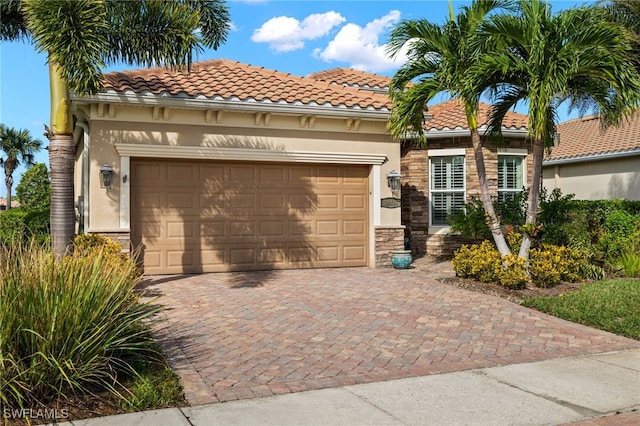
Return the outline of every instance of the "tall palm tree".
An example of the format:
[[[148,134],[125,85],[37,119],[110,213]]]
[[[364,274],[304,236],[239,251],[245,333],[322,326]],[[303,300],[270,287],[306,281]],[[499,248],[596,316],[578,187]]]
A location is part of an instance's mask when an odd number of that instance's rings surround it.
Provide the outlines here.
[[[493,206],[486,173],[482,142],[478,129],[477,113],[480,95],[485,88],[467,84],[467,71],[480,57],[479,44],[474,42],[479,27],[491,12],[501,7],[508,7],[510,3],[503,1],[474,0],[470,6],[462,7],[461,12],[455,17],[450,2],[450,19],[443,25],[434,24],[424,19],[403,21],[391,32],[388,52],[395,57],[403,48],[408,47],[408,61],[393,77],[390,87],[390,95],[393,101],[393,106],[389,126],[392,135],[398,138],[404,137],[409,130],[422,144],[426,142],[422,124],[423,116],[427,104],[439,94],[446,93],[452,97],[460,99],[464,107],[472,143],[481,193],[481,198],[487,217],[487,223],[497,247],[501,254],[505,255],[510,253]]]
[[[492,94],[495,102],[490,126],[498,132],[504,115],[520,101],[528,102],[528,129],[533,142],[533,174],[528,200],[524,237],[518,256],[526,259],[536,227],[544,148],[551,147],[555,132],[558,107],[567,103],[581,113],[591,111],[599,113],[605,125],[617,124],[637,107],[640,95],[640,77],[633,65],[632,44],[629,34],[623,26],[607,19],[605,11],[598,7],[583,7],[565,10],[553,15],[550,4],[542,0],[518,0],[517,13],[496,15],[481,26],[480,30],[485,46],[491,46],[492,52],[483,54],[469,71],[469,81],[476,87],[493,86]]]
[[[229,15],[224,0],[145,0],[133,1],[111,0],[2,0],[0,4],[0,40],[30,39],[38,50],[47,54],[50,80],[51,128],[47,130],[51,176],[51,229],[53,250],[57,258],[62,257],[72,242],[74,231],[73,179],[75,152],[73,136],[73,119],[70,107],[70,91],[80,95],[97,93],[102,87],[102,71],[106,65],[118,63],[133,65],[185,67],[191,64],[194,51],[200,51],[205,47],[217,48],[225,39],[229,29]]]
[[[42,148],[42,142],[32,137],[27,129],[20,130],[0,124],[0,156],[0,166],[4,167],[5,175],[5,182],[7,193],[7,210],[11,209],[12,203],[13,174],[18,166],[22,164],[29,165],[34,165],[34,154]]]

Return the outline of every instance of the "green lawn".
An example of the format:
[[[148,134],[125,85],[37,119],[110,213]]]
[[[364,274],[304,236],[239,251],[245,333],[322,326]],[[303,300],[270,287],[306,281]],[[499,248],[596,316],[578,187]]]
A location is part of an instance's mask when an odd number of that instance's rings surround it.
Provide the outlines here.
[[[574,322],[590,326],[635,339],[640,341],[640,279],[616,279],[603,281],[592,284],[586,284],[578,291],[555,297],[539,297],[524,300],[522,305]]]

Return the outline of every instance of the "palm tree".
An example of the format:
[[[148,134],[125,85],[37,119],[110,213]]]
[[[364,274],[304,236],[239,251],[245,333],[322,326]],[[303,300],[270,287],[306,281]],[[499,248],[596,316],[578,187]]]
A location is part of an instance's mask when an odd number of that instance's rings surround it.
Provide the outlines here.
[[[640,1],[634,0],[609,0],[603,2],[610,13],[614,21],[622,23],[631,33],[635,43],[634,50],[636,68],[640,71]]]
[[[53,250],[57,258],[62,257],[71,243],[74,233],[73,178],[75,154],[73,135],[74,127],[69,94],[94,94],[102,88],[102,71],[105,66],[117,63],[151,66],[160,64],[180,68],[191,64],[194,51],[200,51],[205,47],[217,48],[225,39],[229,29],[229,15],[224,0],[143,0],[137,1],[103,0],[4,0],[0,2],[2,18],[0,25],[0,40],[30,39],[39,51],[47,53],[50,79],[51,127],[46,134],[50,140],[49,153],[51,176],[51,229]]]
[[[484,53],[469,71],[469,82],[475,87],[493,86],[492,94],[495,102],[490,126],[498,132],[505,113],[523,100],[528,103],[528,129],[533,142],[533,170],[522,243],[518,256],[526,259],[536,227],[544,148],[551,146],[554,138],[558,107],[567,103],[581,113],[592,111],[600,113],[604,125],[617,124],[637,107],[640,95],[640,76],[633,66],[632,43],[629,34],[623,26],[607,19],[604,8],[586,7],[564,10],[554,15],[549,4],[542,0],[518,0],[517,13],[496,15],[481,26],[480,30],[484,45],[492,48],[491,53]]]
[[[42,142],[32,138],[28,130],[24,129],[20,130],[0,124],[0,152],[3,156],[0,159],[0,166],[4,167],[5,175],[5,182],[7,193],[7,210],[11,209],[12,201],[13,174],[18,166],[22,164],[29,165],[34,165],[34,154],[41,149]]]
[[[481,192],[481,198],[487,217],[487,223],[497,247],[503,256],[510,253],[495,212],[487,180],[482,141],[479,134],[477,114],[480,94],[484,91],[484,87],[470,86],[467,82],[467,71],[480,57],[477,43],[473,42],[479,27],[491,12],[500,7],[508,7],[509,3],[501,1],[474,0],[470,6],[465,6],[459,14],[455,17],[450,2],[450,20],[441,26],[423,19],[403,21],[390,34],[389,53],[395,57],[404,47],[408,47],[408,61],[393,77],[390,87],[390,95],[393,101],[393,106],[389,126],[392,135],[397,138],[404,138],[409,130],[419,142],[426,143],[422,122],[426,106],[438,94],[447,93],[454,98],[459,98],[464,106],[470,132]]]

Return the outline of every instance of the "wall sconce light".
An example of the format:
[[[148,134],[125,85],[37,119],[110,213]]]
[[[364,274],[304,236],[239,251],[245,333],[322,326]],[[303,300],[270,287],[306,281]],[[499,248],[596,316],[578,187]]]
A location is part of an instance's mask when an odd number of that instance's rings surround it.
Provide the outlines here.
[[[400,180],[402,176],[399,172],[393,170],[387,175],[388,185],[391,190],[393,198],[400,198],[401,192],[401,184]]]
[[[102,188],[109,189],[111,188],[114,174],[114,170],[110,165],[105,163],[100,169],[100,174],[101,180],[100,178],[101,186]]]

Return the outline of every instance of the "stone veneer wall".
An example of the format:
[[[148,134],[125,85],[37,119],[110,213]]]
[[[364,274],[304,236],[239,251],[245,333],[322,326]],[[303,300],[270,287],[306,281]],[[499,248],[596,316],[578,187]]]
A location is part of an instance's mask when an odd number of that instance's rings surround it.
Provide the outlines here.
[[[414,257],[421,257],[425,255],[440,257],[445,256],[452,256],[454,250],[458,248],[463,244],[475,243],[475,241],[463,241],[460,236],[440,234],[429,234],[429,172],[428,149],[460,148],[465,148],[466,195],[468,201],[473,197],[480,198],[480,188],[470,137],[457,137],[448,139],[433,139],[429,140],[427,149],[404,143],[402,150],[401,164],[402,184],[402,209],[401,218],[402,224],[406,226],[405,234],[410,240],[410,246]],[[486,143],[487,147],[483,148],[489,188],[492,193],[497,195],[498,178],[497,173],[497,147]],[[530,144],[521,139],[505,139],[502,148],[530,148]],[[526,160],[527,182],[531,182],[532,164],[532,156],[528,155]]]
[[[115,242],[121,245],[122,249],[122,253],[131,254],[132,252],[131,245],[130,232],[95,232],[95,233],[109,238]]]
[[[391,266],[390,255],[391,250],[400,250],[404,249],[405,226],[393,227],[387,227],[381,226],[375,228],[375,267],[386,266]]]
[[[460,235],[438,234],[434,234],[427,237],[427,255],[436,258],[444,257],[448,258],[453,256],[453,252],[465,244],[477,244],[481,242],[481,240],[473,240],[463,239]]]
[[[428,161],[426,149],[412,148],[403,147],[401,162],[402,188],[402,203],[401,222],[405,227],[405,236],[410,239],[410,247],[413,255],[417,257],[423,257],[426,253],[429,220],[428,201],[429,190],[428,185]]]

